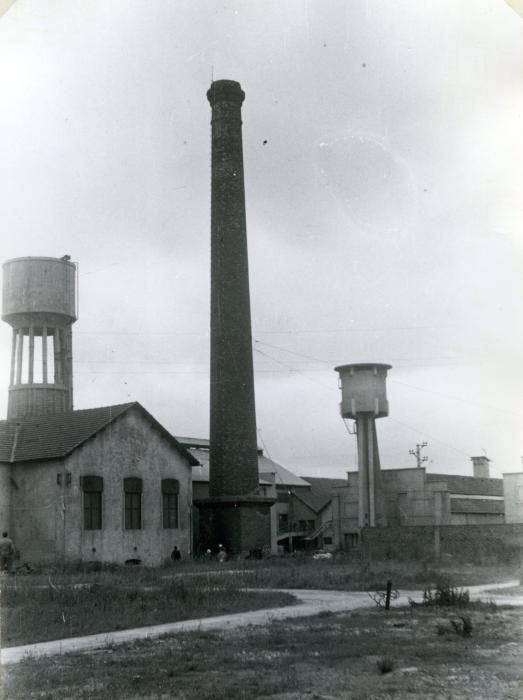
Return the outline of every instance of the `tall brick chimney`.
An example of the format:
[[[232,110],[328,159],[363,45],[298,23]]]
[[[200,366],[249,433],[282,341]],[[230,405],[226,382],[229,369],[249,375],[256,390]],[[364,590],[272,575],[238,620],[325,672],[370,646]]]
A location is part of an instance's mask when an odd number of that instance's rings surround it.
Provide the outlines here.
[[[239,83],[229,80],[220,80],[212,83],[207,95],[212,108],[212,186],[211,209],[211,348],[210,401],[210,498],[200,503],[200,538],[202,547],[223,545],[232,552],[242,552],[270,544],[270,507],[273,501],[259,494],[259,484],[248,265],[243,162],[241,108],[245,95]]]

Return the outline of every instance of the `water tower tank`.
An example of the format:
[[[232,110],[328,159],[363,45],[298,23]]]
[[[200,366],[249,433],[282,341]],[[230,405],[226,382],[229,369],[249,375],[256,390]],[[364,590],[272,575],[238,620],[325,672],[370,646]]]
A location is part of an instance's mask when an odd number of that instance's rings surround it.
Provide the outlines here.
[[[335,368],[339,375],[339,382],[342,395],[340,410],[342,417],[355,420],[358,451],[358,521],[360,527],[369,527],[384,526],[388,523],[381,480],[381,472],[375,419],[388,415],[389,408],[386,393],[386,377],[391,365],[378,363],[343,364]]]
[[[72,410],[72,325],[76,319],[76,265],[66,256],[62,259],[46,257],[27,257],[8,260],[3,266],[2,318],[13,327],[13,335],[8,410],[8,418],[14,419],[26,416]]]
[[[357,419],[358,414],[371,413],[376,417],[383,417],[388,415],[389,410],[386,392],[386,381],[387,373],[391,366],[387,364],[375,363],[352,364],[342,365],[335,368],[339,375],[342,398],[340,409],[343,418]]]

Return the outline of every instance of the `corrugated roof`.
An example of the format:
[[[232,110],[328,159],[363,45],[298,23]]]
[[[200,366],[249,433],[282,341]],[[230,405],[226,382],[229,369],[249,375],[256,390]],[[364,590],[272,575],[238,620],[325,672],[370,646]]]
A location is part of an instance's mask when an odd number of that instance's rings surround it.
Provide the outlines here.
[[[480,478],[471,476],[449,475],[427,473],[426,476],[427,481],[446,481],[450,494],[489,496],[503,496],[503,480],[492,478]]]
[[[190,465],[198,463],[191,453],[178,443],[172,435],[137,402],[67,412],[27,417],[17,421],[0,421],[0,461],[21,462],[64,457],[133,407],[139,409],[167,439],[171,441],[181,454],[188,458]]]
[[[260,477],[260,483],[265,484],[269,484],[273,483],[276,485],[282,484],[300,486],[307,486],[307,483],[278,464],[259,454],[258,459],[258,469]],[[199,462],[199,466],[194,466],[192,476],[193,481],[207,483],[209,482],[209,451],[205,449],[190,448],[190,451]],[[275,481],[268,477],[275,473]]]
[[[209,439],[188,437],[184,436],[176,436],[176,440],[189,449],[193,448],[196,449],[209,450],[210,444]],[[263,451],[261,447],[257,447],[258,454],[262,454]]]
[[[347,486],[347,480],[343,479],[314,477],[302,477],[310,486],[310,490],[306,491],[301,491],[295,495],[316,512],[321,511],[332,499],[333,491],[335,488]]]
[[[491,500],[485,499],[470,499],[452,498],[450,502],[451,504],[451,513],[486,514],[504,514],[504,501]]]
[[[290,471],[278,463],[260,454],[258,461],[259,470],[261,474],[274,474],[275,481],[274,482],[276,486],[280,485],[289,486],[308,486],[308,482]]]

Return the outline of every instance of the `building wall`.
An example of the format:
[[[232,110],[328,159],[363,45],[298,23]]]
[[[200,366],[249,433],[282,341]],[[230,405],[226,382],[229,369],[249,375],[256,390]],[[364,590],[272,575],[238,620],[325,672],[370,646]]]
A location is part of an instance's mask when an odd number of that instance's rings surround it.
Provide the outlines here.
[[[498,524],[504,522],[503,514],[487,512],[451,512],[452,496],[445,478],[427,481],[424,468],[409,468],[400,470],[383,470],[381,474],[386,507],[388,525],[393,528],[399,526],[420,526],[473,524]],[[349,472],[348,477],[348,486],[337,489],[338,502],[335,508],[335,539],[341,548],[358,529],[358,472]],[[523,523],[523,487],[521,493],[521,520]],[[466,500],[466,495],[459,498]]]
[[[503,524],[505,521],[504,515],[499,513],[490,514],[474,513],[452,513],[450,521],[450,525],[478,525],[499,524]]]
[[[505,504],[505,521],[508,523],[523,523],[523,472],[511,473],[503,474],[503,485]]]
[[[80,447],[65,459],[38,463],[14,465],[14,479],[18,488],[14,489],[15,515],[14,539],[23,560],[36,561],[40,560],[97,561],[122,563],[129,559],[139,559],[145,565],[159,565],[168,557],[175,544],[185,557],[191,553],[191,514],[192,502],[191,469],[187,462],[161,433],[153,427],[138,410],[129,411]],[[99,476],[103,478],[102,513],[102,530],[85,530],[83,526],[83,494],[80,481],[81,476]],[[142,529],[125,530],[123,479],[127,477],[140,477],[143,481],[142,506]],[[163,529],[161,479],[176,478],[179,483],[178,506],[178,529]]]
[[[11,468],[10,464],[0,463],[0,534],[4,531],[11,532],[12,513],[11,496]]]
[[[66,500],[65,485],[57,485],[57,473],[63,474],[63,460],[49,460],[41,463],[30,462],[11,465],[13,481],[11,490],[12,510],[12,520],[11,531],[15,547],[22,561],[59,561],[63,559],[64,545],[64,532],[63,517]]]
[[[469,524],[465,525],[423,526],[376,528],[366,528],[361,531],[361,547],[360,551],[363,555],[379,559],[393,559],[416,560],[430,559],[440,555],[448,555],[461,562],[481,563],[486,562],[520,562],[523,558],[523,524],[504,524],[478,525]]]

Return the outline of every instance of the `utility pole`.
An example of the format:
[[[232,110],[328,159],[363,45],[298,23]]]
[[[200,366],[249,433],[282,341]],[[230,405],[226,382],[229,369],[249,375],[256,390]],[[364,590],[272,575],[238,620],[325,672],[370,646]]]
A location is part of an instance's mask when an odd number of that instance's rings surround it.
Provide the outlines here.
[[[294,517],[294,512],[293,493],[291,489],[287,492],[289,497],[288,516],[289,520],[288,524],[289,538],[289,553],[291,554],[293,551],[293,539]]]
[[[429,444],[427,442],[423,442],[420,444],[416,444],[416,450],[409,450],[409,454],[414,456],[416,460],[417,464],[417,468],[421,468],[422,464],[428,460],[428,456],[421,456],[421,450]]]

